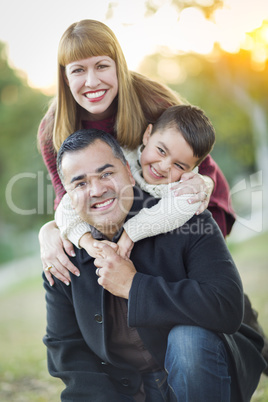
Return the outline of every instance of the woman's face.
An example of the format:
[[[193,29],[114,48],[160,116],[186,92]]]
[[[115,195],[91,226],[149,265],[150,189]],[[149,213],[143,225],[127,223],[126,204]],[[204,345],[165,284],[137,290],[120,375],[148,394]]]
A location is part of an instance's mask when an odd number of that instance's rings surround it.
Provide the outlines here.
[[[118,82],[115,62],[108,56],[96,56],[69,63],[65,69],[67,83],[74,98],[80,106],[92,115],[91,118],[95,120],[100,120],[108,117],[112,115],[114,111],[114,104],[113,102],[118,92]]]

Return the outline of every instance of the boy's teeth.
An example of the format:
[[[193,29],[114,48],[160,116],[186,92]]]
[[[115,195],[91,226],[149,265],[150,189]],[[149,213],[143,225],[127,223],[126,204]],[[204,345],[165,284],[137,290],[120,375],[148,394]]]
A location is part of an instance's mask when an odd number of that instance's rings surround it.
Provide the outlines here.
[[[90,99],[92,99],[100,97],[104,95],[106,91],[104,90],[102,91],[100,91],[92,93],[86,93],[85,96]]]
[[[163,177],[152,167],[151,168],[152,170],[155,175],[159,177]]]
[[[96,204],[95,203],[95,208],[103,207],[112,203],[113,200],[111,199],[107,201],[102,203]]]

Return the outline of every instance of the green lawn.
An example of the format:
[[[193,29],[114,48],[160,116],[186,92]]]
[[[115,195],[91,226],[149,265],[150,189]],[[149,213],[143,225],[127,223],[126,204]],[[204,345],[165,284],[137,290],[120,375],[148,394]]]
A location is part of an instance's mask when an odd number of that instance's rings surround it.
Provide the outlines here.
[[[41,278],[37,277],[10,289],[4,294],[0,295],[0,331],[1,335],[0,350],[0,400],[4,402],[8,401],[17,402],[58,402],[60,393],[63,387],[60,381],[52,378],[48,375],[46,365],[46,351],[41,339],[45,332],[45,304]],[[268,233],[238,245],[229,245],[243,280],[245,291],[249,296],[254,307],[259,313],[259,320],[268,335],[268,297],[267,293],[268,273]],[[252,401],[257,402],[268,402],[268,377],[262,376],[261,381]]]

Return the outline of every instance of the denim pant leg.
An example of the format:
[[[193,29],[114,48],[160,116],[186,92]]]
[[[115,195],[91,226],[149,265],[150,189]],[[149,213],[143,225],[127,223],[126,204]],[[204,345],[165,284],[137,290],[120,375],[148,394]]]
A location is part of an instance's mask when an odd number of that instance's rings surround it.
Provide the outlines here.
[[[165,370],[161,370],[156,372],[143,374],[143,380],[144,388],[146,396],[146,402],[176,402],[176,398],[174,396],[173,392],[170,388],[167,381],[167,374]]]
[[[199,327],[189,326],[175,326],[169,333],[165,363],[165,367],[168,373],[168,383],[173,390],[178,402],[230,402],[230,389],[231,379],[228,373],[228,356],[224,344],[218,335],[211,331]]]

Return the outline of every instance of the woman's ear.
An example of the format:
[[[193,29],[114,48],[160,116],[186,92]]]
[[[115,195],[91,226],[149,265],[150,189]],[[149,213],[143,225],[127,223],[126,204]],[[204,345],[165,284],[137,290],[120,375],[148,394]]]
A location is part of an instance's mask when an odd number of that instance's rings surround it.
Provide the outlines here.
[[[143,145],[146,146],[148,142],[150,136],[152,132],[153,126],[152,124],[149,124],[146,129],[143,136]]]
[[[66,74],[65,67],[63,72],[62,70],[62,72],[64,80],[67,85],[68,86],[69,86],[69,82]]]

